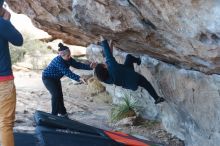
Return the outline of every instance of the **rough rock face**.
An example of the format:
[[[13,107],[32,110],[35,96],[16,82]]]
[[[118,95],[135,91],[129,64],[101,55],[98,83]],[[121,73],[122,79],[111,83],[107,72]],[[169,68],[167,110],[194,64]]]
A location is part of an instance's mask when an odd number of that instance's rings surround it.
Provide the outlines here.
[[[73,44],[83,45],[85,46],[97,40],[100,34],[109,39],[114,39],[116,43],[116,47],[126,52],[131,52],[137,54],[143,54],[142,58],[143,64],[135,69],[147,77],[161,95],[165,97],[168,102],[156,107],[147,92],[140,89],[136,92],[131,94],[140,99],[145,109],[143,115],[148,118],[161,118],[166,129],[185,141],[186,145],[193,146],[209,145],[218,146],[220,142],[220,119],[220,115],[219,111],[220,105],[220,75],[215,75],[220,72],[220,0],[157,0],[6,0],[10,7],[17,12],[26,14],[32,19],[36,26],[46,31],[55,38],[61,38],[67,42]],[[118,87],[108,87],[111,92],[115,95],[115,102],[120,99],[124,92],[129,92]],[[116,54],[120,58],[124,58],[124,53]],[[98,60],[101,56],[97,56],[94,60]]]
[[[72,44],[86,45],[97,40],[97,37],[100,33],[110,39],[114,39],[117,43],[117,47],[125,51],[147,54],[157,59],[189,69],[193,69],[208,73],[219,73],[220,69],[219,49],[220,43],[220,2],[217,0],[184,0],[186,1],[178,0],[130,0],[6,0],[10,7],[17,12],[24,13],[31,17],[36,26],[50,33],[55,38],[61,38]]]
[[[139,106],[143,107],[142,115],[148,119],[160,119],[167,130],[181,139],[185,141],[186,146],[201,146],[205,145],[210,146],[219,146],[220,140],[220,119],[220,111],[219,113],[220,105],[220,75],[205,75],[204,73],[177,68],[173,65],[169,65],[165,63],[152,58],[146,55],[141,55],[142,62],[142,66],[135,66],[135,70],[139,72],[149,80],[156,89],[159,95],[165,97],[167,102],[163,103],[159,105],[155,105],[152,97],[142,88],[140,88],[135,92],[121,88],[122,87],[111,86],[106,84],[107,89],[113,98],[113,102],[117,103],[121,102],[123,97],[128,96],[139,100]],[[101,56],[100,49],[94,45],[90,45],[88,48],[89,60],[103,61]],[[114,55],[119,63],[123,63],[126,53],[114,51]]]
[[[18,0],[11,0],[7,1],[7,0],[6,1],[9,5],[11,9],[15,10],[16,11],[14,12],[27,14],[32,20],[35,25],[39,28],[44,30],[54,37],[54,39],[61,38],[67,43],[72,44],[78,45],[82,45],[84,46],[88,44],[95,37],[88,34],[84,31],[79,28],[76,27],[72,13],[72,0]]]

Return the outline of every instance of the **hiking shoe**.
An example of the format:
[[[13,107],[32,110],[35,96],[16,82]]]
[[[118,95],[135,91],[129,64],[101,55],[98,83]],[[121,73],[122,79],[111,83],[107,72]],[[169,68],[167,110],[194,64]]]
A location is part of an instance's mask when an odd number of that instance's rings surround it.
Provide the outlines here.
[[[162,97],[158,97],[160,98],[156,99],[154,103],[157,104],[165,101],[166,100]]]
[[[96,44],[96,45],[101,46],[102,46],[102,42],[100,41],[99,40]]]

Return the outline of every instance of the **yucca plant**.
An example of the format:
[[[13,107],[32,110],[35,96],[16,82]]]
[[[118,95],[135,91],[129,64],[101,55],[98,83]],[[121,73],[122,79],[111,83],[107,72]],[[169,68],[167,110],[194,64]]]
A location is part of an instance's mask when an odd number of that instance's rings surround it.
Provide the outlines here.
[[[114,122],[118,121],[124,118],[130,117],[137,116],[138,111],[140,111],[140,106],[139,108],[137,100],[131,100],[126,94],[124,98],[123,97],[123,102],[121,104],[117,105],[114,106],[111,111],[111,121]]]

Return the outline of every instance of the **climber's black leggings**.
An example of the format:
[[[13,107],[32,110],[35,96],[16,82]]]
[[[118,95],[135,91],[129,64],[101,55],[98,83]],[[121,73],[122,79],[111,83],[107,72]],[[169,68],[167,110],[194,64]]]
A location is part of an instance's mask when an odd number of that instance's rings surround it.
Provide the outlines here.
[[[150,95],[154,98],[154,100],[158,99],[159,97],[156,92],[152,85],[151,84],[143,75],[139,74],[138,85],[139,86],[140,86],[147,90]],[[134,67],[133,63],[137,63],[138,62],[138,58],[135,57],[129,54],[126,56],[126,59],[124,63],[124,65],[133,69],[134,71]]]
[[[52,114],[55,115],[61,114],[65,114],[67,113],[64,104],[62,89],[61,83],[60,79],[55,79],[46,77],[42,77],[43,82],[45,86],[50,93],[52,97],[51,99],[52,99],[51,103],[52,107]]]
[[[140,74],[139,76],[138,85],[146,89],[150,95],[155,99],[153,100],[157,100],[159,97],[156,92],[152,85],[151,84],[145,77]]]

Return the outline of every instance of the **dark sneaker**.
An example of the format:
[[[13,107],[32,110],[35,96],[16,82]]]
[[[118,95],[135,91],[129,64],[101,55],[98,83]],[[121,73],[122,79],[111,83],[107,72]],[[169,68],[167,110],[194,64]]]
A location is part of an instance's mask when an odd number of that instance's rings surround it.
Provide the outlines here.
[[[140,65],[141,63],[141,58],[138,58],[137,63],[137,65]]]
[[[64,118],[69,119],[67,112],[66,114],[60,114],[60,117]]]
[[[103,57],[104,58],[105,58],[105,54],[103,50],[102,49],[101,53]]]
[[[153,103],[157,104],[165,101],[166,100],[162,97],[160,97]]]
[[[101,46],[102,46],[102,42],[99,41],[95,44]]]

